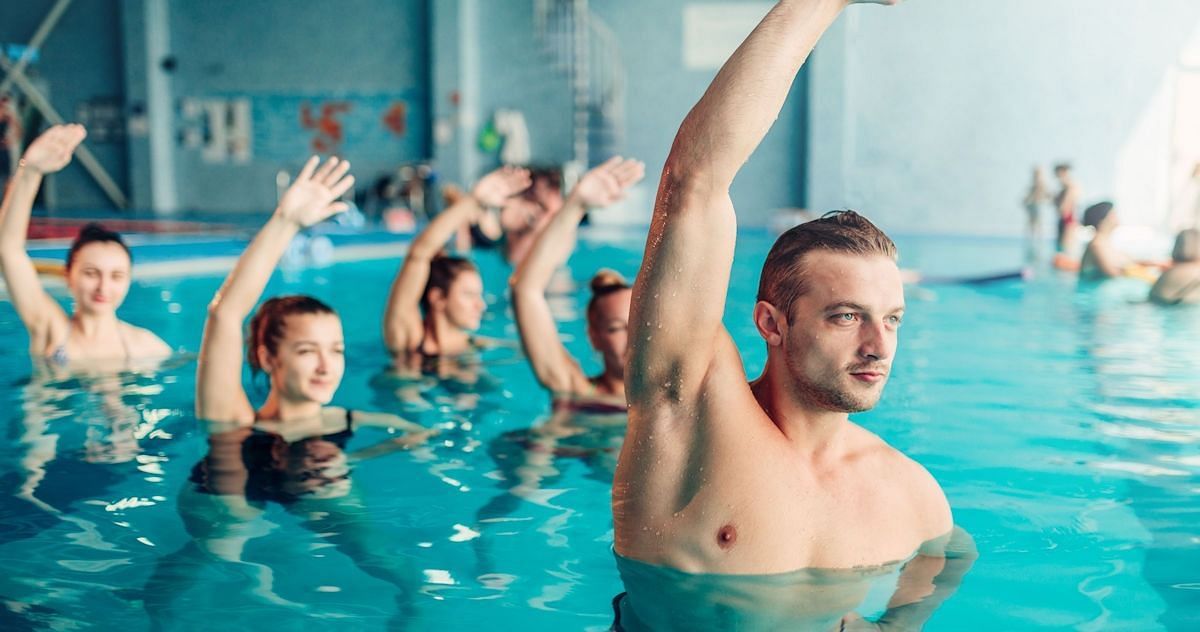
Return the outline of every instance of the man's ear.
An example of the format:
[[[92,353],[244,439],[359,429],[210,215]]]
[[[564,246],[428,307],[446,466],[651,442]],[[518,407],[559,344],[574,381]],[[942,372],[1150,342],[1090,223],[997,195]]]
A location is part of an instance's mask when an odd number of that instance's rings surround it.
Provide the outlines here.
[[[784,319],[781,311],[771,304],[765,301],[757,301],[753,311],[753,318],[759,334],[769,346],[778,346],[782,344],[786,328],[786,319]]]

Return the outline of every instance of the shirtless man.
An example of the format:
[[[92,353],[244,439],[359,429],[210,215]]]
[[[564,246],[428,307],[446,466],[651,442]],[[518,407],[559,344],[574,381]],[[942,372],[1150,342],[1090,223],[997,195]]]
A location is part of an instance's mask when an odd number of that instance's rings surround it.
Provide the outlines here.
[[[939,485],[925,469],[849,419],[848,413],[869,410],[879,399],[895,354],[905,295],[891,240],[860,216],[847,211],[805,224],[779,237],[764,267],[753,319],[769,350],[764,374],[748,385],[738,348],[721,323],[736,239],[736,217],[728,191],[733,179],[776,119],[796,73],[822,34],[846,6],[868,0],[784,0],[778,3],[720,71],[709,89],[682,124],[664,168],[641,271],[633,290],[627,389],[629,424],[613,487],[615,550],[622,557],[692,573],[741,574],[779,573],[805,568],[846,568],[906,560],[919,551],[937,557],[936,545],[953,527],[949,505]]]

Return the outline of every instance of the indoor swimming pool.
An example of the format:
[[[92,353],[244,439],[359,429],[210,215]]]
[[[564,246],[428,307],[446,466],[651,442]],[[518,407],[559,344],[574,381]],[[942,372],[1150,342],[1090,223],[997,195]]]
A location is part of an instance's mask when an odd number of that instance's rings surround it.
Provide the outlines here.
[[[184,353],[160,369],[108,375],[58,374],[30,368],[26,334],[9,303],[0,301],[0,420],[5,436],[0,452],[0,628],[50,630],[249,628],[291,630],[327,625],[349,630],[607,630],[613,621],[612,599],[624,590],[620,573],[653,573],[654,569],[620,569],[614,554],[609,492],[625,426],[623,416],[555,414],[520,353],[505,291],[508,268],[492,254],[478,255],[489,305],[481,333],[507,341],[449,379],[399,377],[390,372],[378,322],[398,260],[369,260],[277,274],[264,296],[304,292],[327,301],[343,315],[348,369],[333,403],[353,409],[391,411],[439,432],[425,444],[404,447],[387,429],[361,427],[346,441],[316,440],[299,452],[281,444],[265,451],[294,476],[269,486],[276,493],[221,469],[221,445],[193,415],[195,360],[207,306],[224,275],[137,278],[120,314],[125,320],[150,329]],[[1081,286],[1073,276],[1039,268],[1033,278],[980,285],[940,284],[910,288],[898,355],[880,406],[853,418],[929,469],[946,490],[957,524],[975,540],[979,555],[963,576],[939,579],[939,604],[928,613],[927,630],[1188,630],[1200,623],[1200,309],[1146,304],[1146,285],[1132,280]],[[566,282],[552,300],[570,352],[591,359],[583,315],[587,280],[599,266],[635,275],[645,230],[584,233]],[[935,275],[981,275],[1020,267],[1025,253],[1018,240],[900,237],[901,265]],[[725,320],[753,377],[767,355],[750,319],[760,265],[773,238],[765,232],[743,231],[739,240]],[[722,607],[749,630],[756,599],[799,604],[828,600],[830,579],[810,573],[804,582],[777,577],[748,578]],[[847,605],[869,620],[885,614],[886,595]],[[241,493],[199,493],[196,482],[224,477]],[[654,581],[704,583],[668,573]],[[261,380],[248,390],[252,398],[267,393]],[[677,591],[682,601],[710,588]]]

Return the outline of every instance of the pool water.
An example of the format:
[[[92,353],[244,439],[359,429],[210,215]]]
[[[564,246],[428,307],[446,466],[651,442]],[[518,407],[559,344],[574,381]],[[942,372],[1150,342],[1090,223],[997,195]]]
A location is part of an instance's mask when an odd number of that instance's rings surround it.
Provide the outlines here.
[[[384,428],[359,428],[344,446],[349,462],[328,458],[329,446],[316,441],[303,456],[334,480],[324,493],[285,503],[198,493],[189,478],[209,449],[206,430],[192,415],[195,364],[186,357],[154,374],[46,376],[31,371],[24,330],[7,302],[0,310],[0,417],[5,433],[0,455],[0,629],[116,629],[264,628],[605,630],[612,623],[612,598],[623,590],[612,548],[609,488],[625,421],[620,417],[550,415],[547,398],[514,348],[487,351],[479,382],[398,379],[387,372],[378,322],[397,261],[368,261],[275,277],[267,293],[307,292],[329,301],[342,312],[348,344],[348,372],[334,403],[353,408],[396,412],[441,432],[426,444],[401,451]],[[912,289],[893,373],[880,407],[855,419],[925,465],[942,482],[960,526],[975,537],[980,555],[958,589],[930,618],[925,629],[1200,630],[1200,309],[1157,307],[1144,302],[1145,285],[1120,282],[1081,287],[1070,277],[1044,270],[1033,279],[978,286],[942,285]],[[184,350],[198,350],[206,305],[222,279],[201,277],[139,281],[120,313]],[[569,349],[594,372],[581,315],[587,280],[600,265],[636,273],[644,232],[584,236],[570,269],[578,289],[554,299]],[[1016,240],[898,239],[905,265],[933,274],[983,274],[1019,267],[1024,251]],[[772,239],[764,232],[741,235],[725,320],[754,376],[766,355],[749,319],[759,268]],[[515,329],[502,292],[508,270],[486,253],[480,256],[490,306],[481,333],[515,341]],[[261,402],[262,383],[248,391]]]

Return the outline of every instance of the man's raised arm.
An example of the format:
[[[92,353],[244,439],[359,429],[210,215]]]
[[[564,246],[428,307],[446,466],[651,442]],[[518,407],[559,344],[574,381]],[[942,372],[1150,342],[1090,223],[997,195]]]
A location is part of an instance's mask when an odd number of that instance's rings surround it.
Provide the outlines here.
[[[682,122],[663,170],[641,270],[635,283],[631,317],[631,354],[627,374],[627,393],[631,406],[663,401],[690,401],[695,398],[714,357],[718,337],[724,331],[721,322],[736,239],[736,218],[728,190],[735,176],[764,137],[781,110],[797,72],[817,42],[843,8],[853,3],[846,0],[785,0],[777,4],[723,66],[704,95]]]

